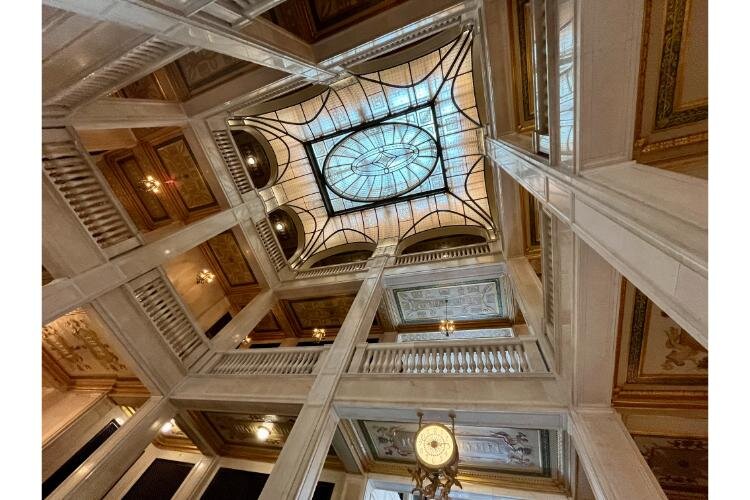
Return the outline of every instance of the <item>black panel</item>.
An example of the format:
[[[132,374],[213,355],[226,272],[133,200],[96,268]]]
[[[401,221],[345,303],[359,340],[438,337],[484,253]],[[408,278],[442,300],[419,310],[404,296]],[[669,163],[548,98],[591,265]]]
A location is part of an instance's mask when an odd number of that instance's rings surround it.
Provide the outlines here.
[[[335,484],[326,482],[318,482],[312,498],[314,500],[330,500],[335,486]]]
[[[207,338],[211,339],[226,325],[230,322],[232,318],[231,313],[227,312],[220,318],[210,327],[204,332]]]
[[[259,497],[268,478],[268,474],[225,468],[220,468],[202,496],[200,500],[232,500],[239,499],[253,500]],[[335,484],[326,482],[318,482],[312,500],[330,500]]]
[[[157,458],[149,466],[123,498],[127,500],[159,500],[171,498],[178,489],[194,465],[189,463]]]
[[[254,344],[253,342],[250,346],[250,349],[274,348],[280,347],[281,343],[280,342],[278,343],[260,343]]]
[[[43,499],[47,497],[97,449],[102,444],[121,426],[114,420],[112,420],[74,454],[47,479],[42,485],[42,493]]]
[[[311,347],[324,345],[328,345],[333,343],[333,340],[325,340],[321,342],[313,341],[298,341],[295,347]]]
[[[213,478],[211,482],[201,498],[203,500],[224,500],[247,499],[255,499],[259,497],[269,475],[254,472],[225,468],[220,468]]]

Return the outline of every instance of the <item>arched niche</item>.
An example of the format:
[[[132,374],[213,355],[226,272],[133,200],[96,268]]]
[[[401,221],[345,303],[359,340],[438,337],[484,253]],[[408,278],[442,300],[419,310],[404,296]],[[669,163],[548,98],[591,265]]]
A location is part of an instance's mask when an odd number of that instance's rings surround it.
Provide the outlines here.
[[[343,245],[339,245],[319,252],[307,259],[300,269],[307,269],[337,264],[356,262],[369,259],[377,246],[373,243],[365,242],[359,242],[357,243],[350,243]]]
[[[241,128],[232,128],[231,133],[234,141],[237,147],[242,162],[246,169],[255,188],[260,189],[270,186],[275,182],[278,174],[278,165],[274,151],[267,139],[258,131],[249,127],[243,127]]]
[[[300,218],[294,210],[285,206],[281,206],[268,214],[269,221],[281,245],[282,252],[288,261],[292,262],[297,259],[304,247],[305,241],[305,236],[304,227]]]
[[[424,231],[408,237],[401,241],[398,246],[396,254],[401,255],[433,250],[439,250],[474,244],[487,242],[488,240],[486,229],[476,226],[447,226]]]

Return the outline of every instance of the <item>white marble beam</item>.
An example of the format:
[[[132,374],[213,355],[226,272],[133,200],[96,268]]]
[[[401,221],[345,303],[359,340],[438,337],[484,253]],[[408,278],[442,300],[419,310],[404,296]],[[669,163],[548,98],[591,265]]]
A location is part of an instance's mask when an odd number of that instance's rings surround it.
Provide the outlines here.
[[[568,430],[582,466],[597,500],[621,500],[644,499],[654,500],[667,498],[618,414],[612,409],[587,409],[579,408],[571,410]]]
[[[101,0],[94,2],[83,0],[45,0],[45,4],[82,15],[116,23],[156,36],[163,40],[188,47],[197,47],[226,55],[256,64],[277,69],[286,73],[298,75],[309,80],[321,81],[333,78],[335,74],[318,67],[312,63],[286,53],[282,49],[258,43],[249,36],[203,16],[188,15],[165,8],[153,2],[132,0]]]
[[[171,127],[183,127],[187,122],[187,117],[180,102],[146,99],[124,98],[113,98],[103,97],[79,108],[70,116],[71,123],[76,129],[87,130]]]

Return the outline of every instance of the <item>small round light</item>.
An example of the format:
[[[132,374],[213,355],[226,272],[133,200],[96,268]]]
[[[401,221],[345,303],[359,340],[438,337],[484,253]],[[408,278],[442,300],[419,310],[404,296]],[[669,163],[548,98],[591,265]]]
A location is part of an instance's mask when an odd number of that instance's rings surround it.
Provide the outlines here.
[[[276,224],[275,227],[277,231],[282,231],[284,229],[284,225],[280,222]]]
[[[250,165],[255,165],[256,161],[255,157],[251,155],[248,155],[246,158],[247,163]]]
[[[170,433],[174,426],[174,422],[173,419],[164,424],[161,428],[161,432],[165,434]]]
[[[262,441],[266,441],[270,435],[270,430],[265,426],[261,426],[256,429],[256,436],[258,440]]]

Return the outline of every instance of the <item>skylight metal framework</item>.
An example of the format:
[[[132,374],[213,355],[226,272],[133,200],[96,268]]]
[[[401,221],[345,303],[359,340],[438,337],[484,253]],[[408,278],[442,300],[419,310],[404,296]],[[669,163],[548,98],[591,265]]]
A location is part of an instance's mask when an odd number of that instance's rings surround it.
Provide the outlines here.
[[[289,207],[299,215],[305,229],[305,246],[299,262],[327,248],[354,242],[376,242],[385,238],[403,238],[432,228],[459,225],[481,226],[491,233],[495,227],[488,201],[484,175],[483,133],[474,93],[471,56],[472,30],[468,28],[449,44],[407,63],[361,75],[353,75],[333,84],[322,93],[303,102],[260,115],[229,118],[230,127],[247,126],[260,131],[270,143],[277,157],[278,175],[275,183],[259,192],[269,212],[281,205]]]

